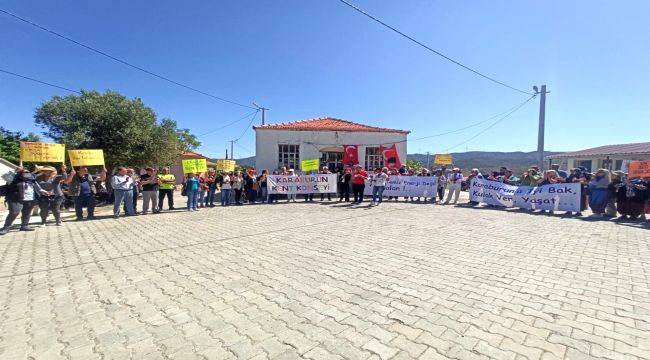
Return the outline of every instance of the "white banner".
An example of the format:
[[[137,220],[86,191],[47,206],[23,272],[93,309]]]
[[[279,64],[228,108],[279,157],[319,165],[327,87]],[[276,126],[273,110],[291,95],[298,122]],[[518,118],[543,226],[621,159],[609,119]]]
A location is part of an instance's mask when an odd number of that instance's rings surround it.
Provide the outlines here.
[[[287,175],[268,175],[268,190],[269,194],[298,194],[321,193],[337,193],[337,174],[316,174],[314,175],[295,175],[291,176]]]
[[[434,197],[437,193],[437,180],[435,177],[419,176],[396,176],[394,175],[389,178],[383,193],[384,196],[415,197]],[[372,195],[372,190],[373,186],[371,181],[373,174],[368,182],[364,190],[364,195]]]
[[[529,186],[518,186],[508,185],[499,182],[476,178],[472,180],[470,188],[470,200],[491,205],[510,207],[518,207],[528,209],[550,210],[561,211],[571,211],[576,212],[580,211],[580,207],[581,187],[579,183],[568,183],[552,184],[533,187]]]

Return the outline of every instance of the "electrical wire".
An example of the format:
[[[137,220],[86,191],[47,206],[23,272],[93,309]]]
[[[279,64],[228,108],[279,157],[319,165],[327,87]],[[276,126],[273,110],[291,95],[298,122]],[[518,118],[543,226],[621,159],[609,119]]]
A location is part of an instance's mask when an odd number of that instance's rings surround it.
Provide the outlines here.
[[[259,113],[259,110],[257,110],[253,115],[249,123],[244,129],[243,131],[237,139],[234,139],[235,144],[238,141],[245,135],[249,128],[251,128],[254,121],[256,117],[257,113]]]
[[[27,76],[19,74],[2,69],[0,69],[0,72],[7,74],[24,79],[45,85],[63,90],[81,95],[82,93],[78,91],[71,89],[65,87],[40,80]]]
[[[220,97],[198,89],[154,72],[133,64],[125,60],[121,59],[106,52],[85,44],[55,31],[49,29],[45,27],[6,10],[0,8],[0,12],[48,33],[91,51],[127,66],[155,77],[170,83],[209,97],[230,104],[252,109],[257,109],[255,107]]]
[[[240,118],[234,121],[224,125],[220,127],[206,132],[199,135],[196,136],[198,137],[202,137],[209,134],[225,128],[241,121],[248,118],[250,116],[260,111],[258,110],[251,112]]]
[[[345,0],[337,0],[340,2],[378,23],[416,44],[454,64],[481,77],[517,92],[532,95],[531,92],[519,89],[480,72],[436,50],[407,34],[376,17],[353,4]]]

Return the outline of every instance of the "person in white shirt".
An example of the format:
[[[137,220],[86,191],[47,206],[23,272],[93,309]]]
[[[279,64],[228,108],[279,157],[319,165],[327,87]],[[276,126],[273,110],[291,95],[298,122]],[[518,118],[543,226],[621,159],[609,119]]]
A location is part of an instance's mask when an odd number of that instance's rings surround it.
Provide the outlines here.
[[[230,204],[231,194],[232,192],[231,177],[229,173],[224,173],[223,176],[223,182],[221,188],[221,205],[223,206],[227,206]]]
[[[375,174],[371,177],[372,191],[372,205],[378,205],[382,202],[383,198],[383,193],[385,189],[387,182],[389,178],[388,171],[388,167],[381,168],[377,167],[375,170]]]
[[[447,177],[448,185],[448,190],[447,197],[444,203],[445,205],[449,203],[451,199],[453,193],[454,199],[453,205],[454,203],[455,205],[458,201],[461,189],[461,185],[463,180],[463,176],[459,168],[453,168],[452,173]]]
[[[127,168],[123,167],[118,167],[117,173],[111,178],[111,183],[114,193],[114,217],[119,217],[120,213],[121,203],[124,202],[127,216],[131,216],[135,215],[133,204],[133,188],[134,182],[132,177],[127,174]]]

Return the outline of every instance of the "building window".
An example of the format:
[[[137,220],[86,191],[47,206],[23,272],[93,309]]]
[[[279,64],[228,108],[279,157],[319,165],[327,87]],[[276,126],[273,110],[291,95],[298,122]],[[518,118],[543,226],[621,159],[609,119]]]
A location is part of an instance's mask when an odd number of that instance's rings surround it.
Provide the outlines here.
[[[576,160],[574,161],[575,167],[583,167],[589,172],[593,171],[592,170],[592,160]]]
[[[621,170],[623,162],[623,160],[615,160],[615,165],[614,170]]]
[[[300,162],[299,145],[278,144],[278,168],[285,166],[289,169],[299,169]]]
[[[381,152],[379,147],[367,147],[365,154],[365,163],[366,169],[373,170],[379,167],[384,167],[384,162],[383,155]]]
[[[342,164],[343,156],[342,152],[322,152],[321,164],[327,165],[330,171],[335,172],[343,168],[343,162]]]

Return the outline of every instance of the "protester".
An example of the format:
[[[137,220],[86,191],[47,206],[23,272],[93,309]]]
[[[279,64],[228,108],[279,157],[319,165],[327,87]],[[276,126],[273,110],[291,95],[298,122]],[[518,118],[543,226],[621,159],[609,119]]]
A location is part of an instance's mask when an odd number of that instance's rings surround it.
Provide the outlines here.
[[[122,202],[124,202],[126,208],[125,212],[127,217],[135,215],[133,204],[133,181],[132,177],[128,175],[126,167],[121,166],[117,168],[117,172],[111,179],[111,183],[114,195],[114,204],[113,213],[115,218],[119,218]]]
[[[208,189],[206,184],[205,182],[205,178],[204,174],[198,174],[194,176],[196,177],[196,178],[199,182],[199,188],[197,192],[197,208],[204,208],[206,204],[206,194]]]
[[[159,211],[163,211],[163,201],[167,196],[168,208],[170,210],[175,210],[173,196],[174,192],[176,179],[174,175],[169,173],[169,167],[163,167],[160,174],[158,174],[159,184],[159,195],[158,199]]]
[[[13,179],[6,188],[6,200],[9,212],[3,226],[0,230],[0,235],[4,235],[8,233],[12,224],[17,217],[21,214],[21,222],[20,231],[33,231],[34,229],[29,227],[29,223],[32,211],[37,202],[40,195],[47,195],[47,192],[42,189],[35,179],[32,173],[20,167],[17,167]]]
[[[368,178],[367,172],[359,165],[355,165],[355,169],[352,176],[353,196],[355,203],[359,203],[363,202],[364,192],[365,186],[365,182]]]
[[[217,175],[215,169],[210,168],[205,176],[205,182],[204,182],[206,190],[205,203],[204,202],[205,207],[215,207],[214,203],[217,185],[216,180]]]
[[[231,201],[232,187],[232,182],[231,177],[232,173],[224,173],[221,178],[222,183],[221,186],[221,205],[224,206],[229,206]]]
[[[196,177],[194,173],[188,173],[184,183],[185,193],[187,197],[187,207],[188,211],[198,211],[198,204],[200,187],[200,183],[199,178]]]
[[[248,169],[243,176],[243,186],[246,196],[247,200],[249,204],[254,204],[256,201],[256,197],[257,193],[256,188],[257,184],[256,183],[256,178],[254,173],[254,169]]]
[[[520,179],[520,185],[525,186],[531,186],[533,187],[538,185],[538,184],[541,180],[541,178],[536,170],[532,168],[528,169],[530,170],[525,171]]]
[[[570,175],[566,172],[568,171],[560,170],[560,165],[558,164],[552,164],[551,167],[552,170],[555,170],[558,175],[559,178],[563,180],[567,178]]]
[[[647,183],[645,183],[639,179],[627,179],[624,184],[625,185],[620,186],[617,192],[617,207],[618,211],[621,215],[618,219],[625,219],[629,218],[635,220],[644,214],[646,199],[647,201],[648,192]]]
[[[45,193],[38,198],[38,202],[40,210],[41,223],[42,227],[46,225],[48,215],[51,211],[55,219],[55,224],[58,226],[62,225],[60,209],[65,198],[60,184],[67,179],[66,168],[65,163],[61,167],[62,174],[58,176],[55,167],[47,166],[38,168],[38,174],[36,179],[38,184]]]
[[[159,213],[158,202],[158,194],[159,180],[155,174],[155,170],[151,167],[147,167],[145,170],[145,174],[141,174],[139,182],[142,189],[143,204],[142,205],[142,214],[144,215],[148,213],[150,204],[153,213]]]
[[[331,201],[331,193],[327,192],[329,193],[321,193],[320,198],[321,201],[324,201],[324,197],[327,196],[328,201]],[[321,171],[320,174],[331,174],[331,172],[329,170],[328,166],[324,166]]]
[[[352,178],[352,173],[350,168],[346,166],[346,168],[342,170],[339,177],[338,182],[340,188],[339,191],[340,195],[339,197],[339,201],[343,201],[348,202],[350,201],[350,189]]]
[[[470,174],[467,178],[466,181],[467,179],[468,186],[471,186],[471,182],[473,178],[479,179],[483,179],[483,176],[477,168],[475,168],[471,170]],[[479,204],[479,202],[470,200],[468,203],[474,206]],[[435,195],[434,197],[434,202],[435,200]]]
[[[515,185],[519,182],[519,178],[513,176],[513,172],[510,170],[506,168],[503,167],[501,168],[503,172],[498,176],[497,181],[498,181],[505,184],[511,185]]]
[[[291,202],[296,202],[296,195],[295,193],[293,194],[287,194],[287,202],[293,201]],[[286,175],[291,176],[295,176],[295,170],[293,169],[289,169]],[[286,170],[286,168],[284,166],[282,171],[285,172]]]
[[[241,200],[243,189],[243,179],[240,171],[237,171],[231,178],[231,185],[233,190],[235,194],[235,205],[242,205],[242,200]]]
[[[543,179],[540,181],[539,185],[549,185],[558,183],[562,182],[562,180],[558,178],[557,173],[553,170],[548,170],[544,172]],[[553,214],[554,210],[548,210],[549,214]],[[541,210],[540,213],[542,213],[546,212],[545,210]]]
[[[581,196],[580,201],[580,211],[575,214],[577,216],[582,216],[582,211],[585,211],[587,208],[587,188],[588,180],[587,178],[580,168],[573,168],[570,175],[563,181],[566,183],[579,183],[580,185]],[[572,214],[569,210],[565,215],[570,215]]]
[[[259,184],[259,188],[260,198],[262,203],[271,203],[271,200],[269,196],[268,189],[268,171],[267,169],[263,169],[260,176],[257,179],[257,183]]]
[[[448,179],[448,192],[447,197],[444,204],[446,205],[450,203],[452,196],[455,198],[453,204],[457,204],[459,197],[463,180],[463,176],[459,168],[455,167],[457,168],[453,168],[452,173]]]
[[[78,174],[73,168],[64,183],[68,185],[68,194],[74,198],[76,217],[77,221],[83,221],[83,208],[87,209],[87,219],[89,220],[94,219],[95,199],[95,194],[97,193],[95,180],[98,180],[102,182],[106,181],[107,168],[103,167],[101,175],[98,179],[93,179],[92,175],[89,174],[87,167],[83,166],[79,168]]]
[[[314,194],[312,193],[306,193],[305,192],[304,197],[305,202],[313,202],[313,198]],[[316,171],[310,171],[305,174],[306,175],[316,175]]]
[[[377,167],[375,170],[375,174],[371,177],[371,182],[373,186],[372,190],[372,205],[378,205],[382,203],[384,190],[389,179],[388,168],[384,167],[384,168]]]
[[[135,171],[133,168],[127,168],[127,175],[131,177],[133,181],[131,191],[132,189],[132,200],[134,213],[138,214],[137,213],[137,203],[139,195],[140,186],[138,177],[136,176]],[[125,203],[124,211],[126,212],[126,205]]]
[[[438,201],[442,202],[444,199],[445,194],[445,190],[447,183],[447,179],[446,177],[443,169],[437,169],[436,172],[435,176],[437,184],[437,189]],[[435,197],[431,200],[435,203],[436,203]]]
[[[611,177],[610,172],[606,169],[599,169],[593,178],[588,182],[589,202],[589,206],[592,211],[594,216],[602,217],[604,215],[608,200],[609,190],[609,186],[611,182]]]
[[[605,216],[612,218],[612,217],[616,217],[617,212],[616,205],[616,194],[619,187],[624,185],[622,180],[625,175],[622,171],[615,171],[611,173],[611,181],[608,187],[608,197],[607,204],[605,210]]]

